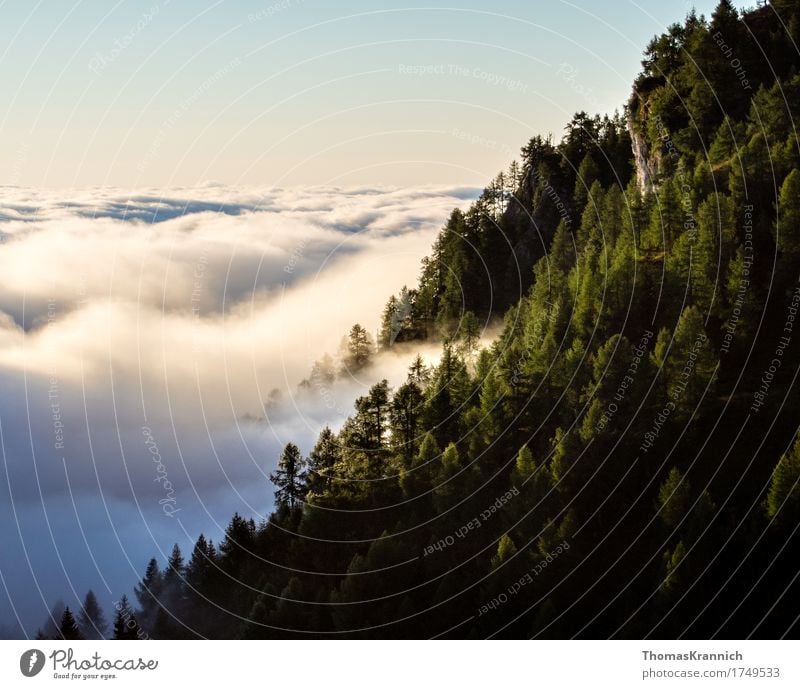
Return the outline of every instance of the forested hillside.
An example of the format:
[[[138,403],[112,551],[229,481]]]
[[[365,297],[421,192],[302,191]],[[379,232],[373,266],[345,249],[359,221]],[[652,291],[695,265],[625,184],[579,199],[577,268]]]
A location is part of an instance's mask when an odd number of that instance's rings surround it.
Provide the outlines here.
[[[776,637],[798,633],[797,528],[800,523],[800,445],[797,441],[800,332],[795,320],[800,300],[800,151],[793,117],[800,112],[800,5],[778,0],[741,15],[726,1],[708,19],[692,14],[649,43],[629,102],[614,116],[574,115],[560,141],[536,135],[466,212],[453,211],[422,267],[419,283],[388,300],[377,348],[439,340],[443,354],[434,368],[417,357],[400,387],[376,381],[338,432],[325,427],[308,458],[289,443],[274,474],[276,510],[266,518],[235,515],[216,546],[201,535],[185,560],[177,545],[168,563],[151,562],[125,614],[152,638],[419,637]],[[354,328],[344,368],[368,375],[371,344],[365,332]],[[489,324],[501,329],[491,346],[481,348],[481,335]],[[342,375],[331,360],[312,375]]]

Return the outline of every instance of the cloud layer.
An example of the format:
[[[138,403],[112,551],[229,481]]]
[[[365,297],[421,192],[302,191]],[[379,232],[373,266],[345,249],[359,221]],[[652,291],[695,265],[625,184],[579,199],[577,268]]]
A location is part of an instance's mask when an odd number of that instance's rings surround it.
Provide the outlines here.
[[[130,193],[114,189],[45,192],[5,187],[0,212],[0,311],[0,428],[5,478],[0,507],[3,523],[1,547],[10,556],[0,571],[10,601],[27,626],[56,595],[83,594],[90,585],[107,601],[129,589],[150,555],[178,540],[184,544],[202,530],[216,540],[232,511],[264,514],[272,502],[267,478],[281,445],[292,439],[306,451],[324,423],[338,424],[370,381],[345,381],[330,396],[297,395],[297,385],[321,353],[337,351],[342,335],[357,321],[374,333],[387,296],[416,280],[420,262],[452,207],[463,206],[479,192],[471,188],[427,188],[408,190],[377,188],[238,189],[209,185],[202,188]],[[377,374],[399,382],[407,362],[395,357],[380,360]],[[272,393],[283,401],[265,422],[264,403]],[[0,612],[13,621],[15,613],[0,597]]]

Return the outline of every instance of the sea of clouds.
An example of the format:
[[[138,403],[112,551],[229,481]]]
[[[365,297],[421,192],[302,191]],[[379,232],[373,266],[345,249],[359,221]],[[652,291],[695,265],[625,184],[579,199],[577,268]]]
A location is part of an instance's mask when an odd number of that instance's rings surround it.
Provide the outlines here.
[[[387,296],[416,281],[421,261],[452,208],[466,206],[480,191],[467,187],[405,189],[371,188],[240,189],[210,184],[201,188],[127,191],[116,189],[49,191],[4,187],[0,196],[0,508],[0,627],[17,636],[19,621],[31,636],[57,597],[73,605],[91,586],[106,605],[130,590],[151,555],[163,560],[174,541],[188,549],[200,531],[217,541],[234,511],[257,517],[271,510],[273,489],[267,478],[283,445],[292,440],[306,453],[325,423],[337,427],[351,410],[353,400],[379,378],[402,381],[411,353],[381,357],[365,379],[345,378],[329,391],[298,392],[298,384],[323,352],[337,353],[343,335],[358,321],[374,334]]]

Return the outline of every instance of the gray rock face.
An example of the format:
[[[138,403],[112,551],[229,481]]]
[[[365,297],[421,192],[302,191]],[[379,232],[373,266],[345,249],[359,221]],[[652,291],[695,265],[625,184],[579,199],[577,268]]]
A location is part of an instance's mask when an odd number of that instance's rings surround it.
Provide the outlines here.
[[[633,115],[629,114],[627,120],[629,133],[631,137],[632,149],[635,165],[636,177],[639,188],[643,193],[654,189],[654,170],[652,162],[650,159],[648,146],[644,136],[634,125]]]

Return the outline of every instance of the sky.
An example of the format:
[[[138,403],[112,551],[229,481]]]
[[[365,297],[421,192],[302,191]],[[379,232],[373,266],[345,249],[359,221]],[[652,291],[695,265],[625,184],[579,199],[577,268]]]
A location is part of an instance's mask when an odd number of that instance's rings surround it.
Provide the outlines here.
[[[140,2],[99,0],[7,0],[0,4],[0,159],[0,184],[67,188],[91,186],[141,187],[202,184],[210,180],[230,184],[391,184],[400,185],[481,183],[506,164],[533,132],[558,134],[576,110],[611,112],[625,102],[646,41],[667,25],[683,18],[693,3],[667,0],[539,1],[459,2],[456,8],[419,7],[419,2],[295,0],[144,0]],[[713,2],[693,2],[700,12],[710,13]]]
[[[175,541],[187,554],[200,531],[218,543],[234,511],[259,518],[272,508],[272,489],[267,478],[283,445],[292,440],[307,454],[325,423],[337,427],[375,379],[399,383],[415,350],[382,355],[366,378],[345,378],[328,390],[297,388],[317,357],[337,353],[343,334],[357,321],[374,333],[386,298],[417,279],[420,263],[452,208],[465,207],[534,134],[559,133],[574,111],[610,112],[624,104],[648,38],[690,10],[684,2],[533,2],[459,3],[458,9],[347,1],[273,0],[262,2],[65,2],[0,1],[0,293],[0,635],[34,634],[57,598],[73,605],[92,587],[105,607],[130,591],[152,555],[163,561]],[[437,349],[423,345],[421,354],[434,363]]]

